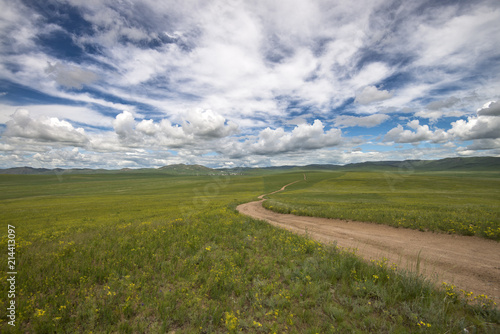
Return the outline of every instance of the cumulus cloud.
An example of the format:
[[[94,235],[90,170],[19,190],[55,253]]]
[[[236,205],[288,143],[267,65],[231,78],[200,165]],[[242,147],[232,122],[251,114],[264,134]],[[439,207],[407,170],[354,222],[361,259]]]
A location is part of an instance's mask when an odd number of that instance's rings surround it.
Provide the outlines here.
[[[433,131],[426,125],[420,125],[419,120],[413,120],[406,125],[415,131],[405,129],[399,123],[397,127],[390,130],[384,137],[384,141],[393,141],[397,143],[413,143],[423,141],[430,141],[434,143],[441,143],[451,140],[468,141],[473,139],[474,143],[468,147],[468,151],[477,150],[482,150],[496,148],[500,134],[500,119],[497,115],[500,109],[496,102],[489,102],[477,111],[477,115],[467,117],[467,119],[460,119],[451,123],[451,128],[446,131],[439,129]]]
[[[486,139],[491,139],[500,138],[500,117],[490,116],[473,116],[469,117],[465,120],[461,119],[451,123],[452,127],[448,132],[455,137],[463,140]]]
[[[477,110],[477,115],[468,117],[467,119],[460,119],[451,123],[451,129],[447,132],[455,138],[461,140],[482,140],[477,145],[483,146],[483,143],[492,143],[492,140],[500,138],[500,112],[500,103],[494,101],[490,101]]]
[[[467,146],[465,149],[471,151],[485,150],[500,149],[500,138],[495,138],[497,139],[482,139],[474,140],[472,144]]]
[[[374,127],[390,119],[390,116],[383,114],[375,114],[373,115],[356,117],[358,116],[339,116],[335,118],[334,122],[335,126],[340,127],[352,127],[356,126],[369,128]]]
[[[412,3],[363,0],[354,2],[311,0],[269,1],[261,0],[231,4],[224,0],[179,2],[175,7],[169,2],[139,0],[132,2],[71,0],[64,2],[43,2],[33,7],[25,2],[0,0],[6,10],[0,11],[0,77],[3,83],[0,96],[9,108],[0,107],[0,123],[10,122],[5,128],[0,149],[18,148],[19,155],[33,156],[33,150],[41,150],[41,145],[23,146],[20,139],[27,138],[59,147],[77,145],[101,154],[118,165],[127,162],[136,165],[144,158],[152,163],[159,152],[178,147],[176,158],[195,162],[197,155],[215,151],[221,154],[220,160],[240,154],[250,163],[282,163],[312,158],[317,151],[322,161],[328,161],[333,147],[340,150],[346,140],[355,141],[357,137],[341,138],[340,127],[366,127],[365,133],[376,136],[386,129],[377,126],[384,123],[392,128],[378,144],[456,141],[473,140],[477,147],[493,146],[497,137],[498,102],[492,102],[479,109],[475,115],[449,124],[439,123],[446,131],[433,127],[432,123],[445,117],[462,118],[477,107],[477,101],[498,100],[499,83],[497,75],[500,37],[496,23],[500,18],[500,8],[496,1]],[[415,121],[405,124],[391,123],[388,115],[426,118],[431,125],[423,125]],[[23,114],[8,118],[20,106],[31,110],[29,126],[23,127]],[[326,129],[321,122],[305,123],[314,119],[329,119],[337,129]],[[60,158],[53,152],[39,158],[47,160]],[[298,124],[292,132],[278,126]],[[335,155],[345,160],[357,158],[351,155]],[[134,154],[135,159],[126,159],[125,152]]]
[[[188,111],[186,115],[186,120],[183,125],[184,131],[188,134],[193,134],[197,136],[209,138],[221,138],[235,133],[238,131],[238,127],[233,121],[228,121],[221,115],[210,110],[195,109],[197,110]]]
[[[234,122],[226,120],[223,116],[211,110],[204,110],[198,109],[196,110],[188,111],[185,118],[181,124],[173,125],[169,119],[163,119],[158,122],[151,120],[144,120],[137,122],[131,112],[125,111],[118,115],[113,123],[114,129],[122,143],[132,147],[152,145],[152,146],[179,147],[196,143],[200,143],[200,139],[208,141],[223,138],[234,134],[238,131],[238,127]]]
[[[42,165],[49,164],[54,167],[59,166],[63,166],[68,165],[78,166],[87,165],[88,162],[90,162],[89,156],[81,153],[78,148],[75,147],[72,149],[67,148],[63,149],[52,149],[46,152],[41,152],[36,153],[33,157],[36,161]]]
[[[53,117],[48,117],[32,118],[29,112],[24,109],[19,109],[11,116],[11,120],[7,121],[4,136],[9,137],[15,137],[33,139],[37,141],[46,142],[62,143],[71,145],[82,146],[88,142],[88,138],[83,128],[74,128],[69,122]]]
[[[375,102],[386,100],[391,98],[393,95],[392,93],[386,90],[380,90],[376,88],[378,87],[372,86],[366,86],[356,97],[355,102],[357,102],[361,104],[369,104]]]
[[[495,101],[491,101],[491,102],[486,103],[483,107],[477,110],[477,114],[480,116],[500,116],[500,102]]]
[[[310,150],[335,146],[341,143],[341,130],[333,128],[325,132],[323,123],[319,120],[315,120],[312,125],[306,124],[301,124],[295,127],[291,132],[287,132],[282,128],[273,129],[267,128],[263,130],[259,133],[257,141],[252,143],[248,143],[248,151],[253,154],[263,155],[289,152],[294,151]]]
[[[448,140],[449,136],[445,131],[441,129],[437,129],[433,131],[429,129],[429,125],[420,125],[419,120],[412,120],[406,125],[415,131],[404,129],[401,124],[387,132],[387,133],[384,137],[384,141],[392,141],[398,143],[416,143],[424,141],[430,141],[434,143],[442,143]]]
[[[120,114],[116,116],[116,118],[113,122],[113,126],[117,135],[122,139],[127,139],[135,135],[135,129],[134,129],[136,124],[134,116],[129,111],[125,111]]]
[[[465,112],[464,111],[456,110],[445,111],[441,110],[422,110],[413,114],[417,117],[424,118],[431,120],[431,122],[435,122],[439,119],[443,117],[459,117],[463,116]]]
[[[18,106],[13,106],[0,103],[0,123],[4,123],[11,119],[9,117],[19,109],[25,109],[29,111],[31,117],[36,118],[42,117],[48,115],[61,119],[67,120],[68,122],[80,124],[83,126],[94,127],[111,127],[114,118],[100,113],[93,108],[86,106],[79,106],[55,104],[48,104],[38,105],[32,104],[21,108]]]
[[[131,112],[125,111],[118,115],[113,124],[116,135],[117,134],[121,144],[130,147],[156,147],[175,148],[183,146],[193,142],[194,136],[186,133],[182,127],[178,125],[174,125],[167,119],[162,119],[159,123],[152,120],[144,120],[137,122]]]

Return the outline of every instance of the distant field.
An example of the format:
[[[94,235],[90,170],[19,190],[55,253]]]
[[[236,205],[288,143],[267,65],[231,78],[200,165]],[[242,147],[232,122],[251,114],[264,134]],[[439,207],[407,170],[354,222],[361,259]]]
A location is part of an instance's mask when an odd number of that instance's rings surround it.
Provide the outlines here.
[[[266,208],[282,213],[373,222],[401,227],[466,235],[475,235],[500,241],[500,172],[457,172],[453,173],[435,172],[418,173],[402,172],[360,172],[306,172],[308,182],[301,182],[294,185],[285,192],[271,195],[269,200],[265,202]]]
[[[171,176],[163,174],[47,175],[38,176],[0,175],[0,182],[1,260],[5,269],[7,262],[7,225],[15,226],[16,285],[14,299],[8,297],[7,270],[1,270],[0,308],[5,311],[12,299],[16,304],[15,327],[8,324],[9,319],[2,313],[0,328],[1,333],[186,333],[355,333],[378,332],[400,333],[413,332],[456,333],[464,330],[495,333],[499,330],[500,314],[486,296],[469,296],[450,285],[438,290],[420,278],[397,270],[392,264],[383,262],[365,263],[353,255],[238,214],[234,209],[237,204],[253,200],[260,194],[278,189],[283,185],[304,177],[302,172],[239,176]],[[356,198],[355,192],[367,193],[358,203],[381,204],[374,187],[369,193],[371,174],[313,173],[307,172],[308,181],[296,184],[289,192],[272,198],[305,200],[304,194],[311,194],[307,201],[329,202],[332,189],[341,189],[351,197],[336,196],[337,201]],[[476,205],[482,202],[486,211],[492,203],[478,195]],[[493,188],[493,177],[482,181],[483,187]],[[384,181],[378,180],[380,190]]]

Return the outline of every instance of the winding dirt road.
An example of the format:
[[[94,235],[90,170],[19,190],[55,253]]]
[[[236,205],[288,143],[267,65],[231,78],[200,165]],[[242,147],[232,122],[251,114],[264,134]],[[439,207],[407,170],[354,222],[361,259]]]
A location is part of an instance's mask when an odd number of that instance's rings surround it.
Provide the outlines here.
[[[357,249],[356,254],[367,260],[387,258],[389,263],[396,263],[399,268],[419,272],[439,285],[443,282],[454,284],[457,288],[472,292],[476,295],[484,294],[500,304],[500,242],[475,237],[452,235],[439,233],[425,232],[370,223],[313,217],[297,216],[289,214],[279,214],[263,208],[262,203],[265,196],[284,190],[299,180],[286,185],[277,191],[259,196],[260,200],[239,205],[236,209],[241,213],[257,219],[265,220],[273,225],[301,234],[307,233],[313,239],[326,243],[333,243],[342,248]]]

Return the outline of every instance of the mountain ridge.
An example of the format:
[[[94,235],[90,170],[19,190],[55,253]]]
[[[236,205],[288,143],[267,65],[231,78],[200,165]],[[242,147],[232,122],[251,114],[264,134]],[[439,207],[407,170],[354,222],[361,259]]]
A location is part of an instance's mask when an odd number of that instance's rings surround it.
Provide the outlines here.
[[[226,168],[216,169],[197,164],[176,164],[168,165],[157,168],[149,168],[131,169],[132,168],[112,169],[72,168],[68,169],[56,168],[52,169],[44,168],[34,168],[29,166],[0,169],[0,174],[23,175],[73,174],[125,173],[160,173],[176,175],[208,175],[239,174],[246,171],[259,170],[265,170],[274,171],[298,169],[303,170],[343,170],[347,171],[354,170],[388,170],[409,171],[413,170],[424,171],[445,171],[478,170],[483,171],[487,170],[500,171],[500,157],[455,157],[435,160],[417,160],[413,159],[400,161],[395,160],[381,161],[369,161],[357,163],[352,163],[344,165],[326,164],[312,164],[303,166],[293,165],[262,167],[246,167]]]

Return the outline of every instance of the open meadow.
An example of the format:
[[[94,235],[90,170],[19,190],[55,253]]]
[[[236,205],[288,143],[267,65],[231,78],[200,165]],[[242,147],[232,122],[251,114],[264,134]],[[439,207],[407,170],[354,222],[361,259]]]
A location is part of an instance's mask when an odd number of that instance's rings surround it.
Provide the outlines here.
[[[487,171],[479,172],[475,171],[443,172],[429,172],[357,171],[347,172],[336,171],[334,172],[306,172],[308,181],[299,183],[286,192],[271,195],[263,205],[268,209],[281,213],[291,213],[297,215],[344,219],[378,223],[427,231],[436,231],[464,235],[473,235],[500,241],[500,172]]]
[[[1,333],[368,333],[497,333],[500,329],[500,312],[486,296],[472,296],[449,284],[438,290],[423,278],[403,271],[382,259],[368,263],[334,245],[324,245],[235,212],[235,205],[257,199],[258,195],[274,191],[286,184],[303,178],[303,171],[288,172],[225,176],[174,176],[157,173],[121,173],[101,175],[0,175],[1,260],[3,268],[8,268],[8,225],[15,231],[15,296],[11,298],[7,270],[1,270],[0,306],[3,311],[0,326]],[[390,179],[385,173],[307,172],[307,181],[297,183],[284,192],[274,194],[268,204],[272,209],[294,213],[370,221],[450,233],[473,234],[499,240],[499,173],[451,175],[415,174]],[[10,325],[5,312],[13,299],[15,303],[15,326]]]

